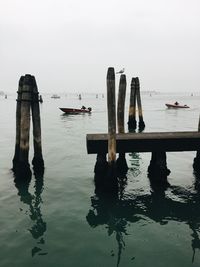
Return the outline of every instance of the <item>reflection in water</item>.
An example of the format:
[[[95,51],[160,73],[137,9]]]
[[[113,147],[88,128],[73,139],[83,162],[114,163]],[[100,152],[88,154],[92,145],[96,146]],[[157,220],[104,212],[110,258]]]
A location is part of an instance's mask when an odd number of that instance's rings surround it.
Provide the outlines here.
[[[126,234],[126,230],[127,220],[119,215],[121,215],[117,213],[119,212],[118,208],[118,202],[116,198],[111,198],[104,196],[99,197],[95,196],[91,197],[91,205],[92,209],[90,209],[86,218],[88,222],[91,227],[96,227],[99,225],[107,224],[108,234],[110,236],[115,233],[115,236],[118,246],[117,267],[119,265],[121,257],[122,251],[125,247],[125,243],[123,239],[123,235]]]
[[[71,119],[69,120],[73,120],[73,119],[81,116],[84,117],[89,116],[89,117],[93,114],[91,113],[82,113],[72,114],[68,113],[70,114],[64,113],[60,115],[61,120],[65,121]]]
[[[130,159],[131,157],[130,162],[131,166],[130,169],[132,172],[134,177],[137,177],[141,172],[139,166],[140,166],[140,162],[141,158],[140,159],[140,154],[136,152],[132,152],[134,153],[129,153]]]
[[[191,238],[191,243],[192,251],[191,261],[195,262],[195,253],[197,249],[200,249],[200,236],[199,238],[200,229],[200,176],[196,174],[195,176],[194,191],[178,186],[161,187],[155,186],[151,183],[151,194],[145,194],[141,195],[141,191],[139,192],[135,191],[131,197],[126,195],[123,190],[117,195],[108,195],[101,193],[95,188],[95,195],[91,197],[91,207],[86,217],[86,219],[89,225],[94,228],[100,225],[106,225],[108,230],[108,235],[116,234],[115,235],[118,246],[117,261],[117,266],[119,266],[122,255],[122,251],[125,250],[125,235],[127,235],[127,227],[129,223],[134,223],[139,221],[143,221],[145,217],[164,225],[171,221],[183,222],[188,225],[192,231]],[[111,256],[114,256],[114,252],[111,250]]]
[[[114,233],[118,245],[117,262],[118,267],[121,259],[122,252],[125,248],[125,244],[124,240],[123,235],[126,235],[126,230],[127,220],[120,216],[118,216],[118,211],[119,206],[118,205],[123,198],[124,191],[127,184],[127,178],[126,174],[118,173],[117,179],[111,179],[111,176],[105,174],[103,175],[95,174],[94,180],[95,184],[95,196],[91,197],[91,203],[92,209],[90,209],[88,214],[86,218],[88,222],[91,227],[97,227],[95,226],[106,224],[108,231],[108,235],[110,236]],[[111,250],[111,256],[114,256],[114,252]],[[105,191],[104,189],[108,189]]]
[[[42,197],[41,196],[43,190],[44,184],[43,177],[43,173],[41,174],[35,174],[34,194],[29,193],[29,187],[31,180],[31,176],[29,177],[25,177],[28,179],[20,179],[20,177],[16,178],[15,176],[15,185],[18,190],[18,194],[20,197],[21,201],[29,206],[29,212],[30,210],[29,216],[31,220],[33,223],[33,225],[29,230],[33,238],[37,241],[37,245],[33,248],[32,249],[32,256],[36,255],[38,252],[38,255],[45,255],[48,253],[42,251],[41,245],[45,244],[45,241],[43,236],[46,231],[46,222],[43,220],[41,210]]]

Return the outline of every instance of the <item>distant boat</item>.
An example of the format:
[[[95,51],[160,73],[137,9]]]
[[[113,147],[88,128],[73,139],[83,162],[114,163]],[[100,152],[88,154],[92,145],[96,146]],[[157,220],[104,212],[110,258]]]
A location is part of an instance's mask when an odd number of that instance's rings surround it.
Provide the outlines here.
[[[60,98],[60,96],[56,94],[54,94],[50,97],[56,99]]]
[[[180,104],[176,102],[177,103],[172,104],[166,103],[168,104],[164,104],[169,108],[176,108],[174,109],[181,108],[189,108],[189,106],[187,105],[180,105]]]
[[[91,113],[92,109],[89,107],[90,108],[85,108],[83,105],[81,109],[71,108],[59,108],[60,110],[67,114],[74,114],[87,113]]]

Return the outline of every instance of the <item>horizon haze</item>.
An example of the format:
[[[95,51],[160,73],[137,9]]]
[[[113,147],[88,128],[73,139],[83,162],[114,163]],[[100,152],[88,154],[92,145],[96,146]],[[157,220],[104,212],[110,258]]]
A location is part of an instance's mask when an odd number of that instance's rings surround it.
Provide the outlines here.
[[[131,77],[139,77],[142,91],[149,91],[168,92],[172,91],[183,92],[198,92],[200,85],[199,71],[200,67],[200,57],[199,53],[200,41],[200,2],[196,0],[154,0],[150,1],[144,0],[126,0],[122,2],[118,0],[87,0],[83,1],[71,0],[1,0],[0,7],[0,31],[1,35],[0,50],[1,61],[0,90],[10,93],[16,92],[20,76],[29,73],[35,76],[40,93],[56,93],[60,92],[73,93],[85,92],[90,93],[106,92],[106,75],[108,67],[114,67],[116,72],[124,67],[127,78],[127,86],[130,86]],[[119,75],[116,75],[116,87],[119,81]]]

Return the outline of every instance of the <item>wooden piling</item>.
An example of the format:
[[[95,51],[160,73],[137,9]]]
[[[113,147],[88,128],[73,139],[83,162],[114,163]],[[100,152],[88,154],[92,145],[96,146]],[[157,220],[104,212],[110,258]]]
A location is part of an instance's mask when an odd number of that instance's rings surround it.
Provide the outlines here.
[[[13,161],[13,167],[12,169],[15,173],[17,166],[17,164],[19,160],[19,156],[20,142],[20,131],[21,113],[21,104],[22,88],[24,80],[24,76],[21,76],[20,80],[19,81],[18,90],[17,92],[18,96],[16,102],[17,100],[16,109],[16,134],[15,147],[15,151]]]
[[[117,115],[118,128],[118,132],[122,134],[125,133],[124,120],[125,101],[126,91],[126,75],[122,74],[120,77],[119,89],[118,96]],[[119,173],[126,173],[128,169],[127,162],[126,163],[125,153],[119,153],[119,156],[117,160],[117,168]]]
[[[194,171],[200,173],[200,150],[197,150],[196,155],[195,159],[194,157],[193,167]],[[200,115],[199,117],[198,128],[198,132],[200,132]]]
[[[20,139],[19,156],[19,160],[16,172],[17,172],[17,176],[24,176],[24,177],[30,174],[31,174],[30,167],[28,159],[29,153],[29,145],[30,125],[30,109],[32,98],[32,92],[31,94],[32,88],[32,83],[33,81],[31,75],[27,74],[26,74],[24,78],[22,89],[21,102],[21,110],[20,131]]]
[[[136,128],[136,123],[137,125],[136,118],[136,90],[135,79],[133,78],[132,77],[131,86],[130,99],[129,112],[128,127],[129,131],[135,130]]]
[[[116,113],[115,94],[115,73],[114,68],[109,67],[107,74],[107,99],[108,119],[108,164],[111,165],[116,161]]]
[[[122,74],[120,77],[119,89],[118,96],[117,114],[118,130],[119,133],[125,133],[124,124],[124,113],[125,105],[126,87],[126,75]]]
[[[145,124],[143,120],[142,104],[141,103],[140,88],[140,84],[139,79],[137,76],[135,79],[136,95],[138,108],[139,122],[139,130],[143,130],[145,128]]]
[[[34,156],[32,162],[34,169],[35,172],[42,171],[44,170],[44,162],[42,154],[42,150],[41,133],[41,126],[40,113],[39,100],[38,95],[39,95],[37,86],[36,81],[34,76],[32,76],[33,83],[32,94],[32,98],[31,107],[32,113],[33,133],[33,138],[34,152]]]
[[[106,160],[106,152],[100,149],[97,155],[97,159],[94,171],[95,173],[94,181],[95,183],[95,194],[106,193],[113,194],[114,192],[118,192],[118,183],[116,173],[116,116],[115,93],[115,75],[114,68],[108,68],[107,77],[107,98],[108,120],[108,141],[107,145],[108,155],[108,163]]]

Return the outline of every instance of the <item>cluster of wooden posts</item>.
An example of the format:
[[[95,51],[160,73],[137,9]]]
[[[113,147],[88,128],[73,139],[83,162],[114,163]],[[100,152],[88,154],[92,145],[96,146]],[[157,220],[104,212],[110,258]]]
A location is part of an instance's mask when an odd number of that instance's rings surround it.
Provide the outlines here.
[[[41,135],[40,107],[39,106],[39,95],[37,86],[36,81],[34,76],[27,74],[21,77],[19,81],[18,92],[17,90],[18,95],[16,109],[16,134],[15,151],[13,161],[13,171],[16,177],[25,178],[31,174],[30,166],[29,161],[29,146],[30,124],[30,116],[32,111],[33,137],[34,156],[32,161],[34,173],[42,173],[44,170],[44,163],[42,154]]]
[[[89,154],[97,154],[97,159],[95,167],[95,174],[106,174],[115,179],[117,174],[125,175],[128,169],[128,167],[125,156],[126,152],[151,152],[152,156],[148,170],[149,177],[160,182],[166,182],[166,178],[171,171],[167,168],[166,156],[166,152],[171,151],[197,151],[193,165],[195,172],[200,172],[200,119],[199,124],[198,131],[184,132],[162,132],[146,133],[142,132],[145,127],[142,110],[139,79],[132,77],[131,86],[128,125],[129,133],[125,133],[124,114],[125,108],[126,84],[126,77],[123,73],[120,77],[118,98],[117,107],[117,117],[116,114],[115,82],[115,73],[114,68],[109,68],[107,74],[107,98],[108,120],[108,134],[87,134],[87,149]],[[27,74],[20,78],[19,82],[17,103],[16,110],[16,135],[15,152],[13,160],[13,170],[16,177],[26,177],[31,174],[29,158],[30,113],[32,112],[34,157],[32,161],[34,173],[44,173],[44,162],[42,154],[40,113],[39,100],[39,95],[35,77],[31,75]],[[138,122],[139,133],[134,133],[137,125],[136,118],[136,102],[138,107],[139,123]],[[116,133],[116,121],[118,128],[118,133]],[[119,153],[118,159],[116,159],[116,153]]]
[[[107,99],[108,121],[108,134],[107,138],[108,146],[108,162],[106,156],[107,154],[104,149],[97,152],[97,160],[95,166],[95,174],[109,173],[112,178],[120,173],[120,175],[124,175],[127,171],[128,167],[125,156],[125,152],[120,152],[117,160],[116,157],[116,127],[119,134],[125,134],[125,123],[124,121],[126,89],[127,85],[126,76],[125,74],[121,74],[119,84],[118,98],[117,105],[117,117],[116,114],[116,108],[115,85],[115,72],[114,68],[108,68],[107,77]],[[139,78],[132,78],[131,84],[130,99],[129,113],[128,120],[128,128],[129,132],[134,132],[137,127],[136,112],[136,106],[137,104],[138,115],[139,119],[138,126],[140,132],[144,130],[145,124],[143,118],[142,105],[141,101],[140,88]],[[117,122],[117,127],[115,126]]]
[[[107,98],[108,120],[108,131],[109,135],[108,144],[108,162],[112,162],[116,160],[116,112],[115,89],[115,75],[114,68],[109,68],[107,74]],[[128,128],[130,132],[134,132],[137,127],[136,115],[136,103],[138,110],[139,121],[138,125],[139,131],[144,131],[145,125],[143,118],[142,106],[141,102],[140,87],[139,78],[137,77],[132,79],[131,83],[130,100],[129,112],[128,123]],[[125,109],[125,102],[127,82],[126,81],[126,74],[121,74],[120,78],[119,87],[117,107],[117,123],[118,133],[123,134],[125,133],[124,113]],[[119,156],[121,157],[121,153]]]
[[[127,88],[126,75],[121,73],[119,84],[118,98],[117,107],[117,120],[116,119],[116,109],[115,86],[115,73],[114,68],[109,68],[107,74],[107,99],[108,121],[108,164],[114,167],[115,161],[118,167],[118,171],[122,172],[126,172],[128,168],[125,157],[125,153],[119,153],[119,157],[116,161],[116,120],[117,122],[118,134],[124,134],[125,132],[124,114],[125,108],[126,86]],[[140,131],[144,130],[145,126],[143,119],[142,104],[141,105],[140,87],[139,78],[132,78],[131,84],[130,101],[129,111],[128,126],[129,131],[133,131],[137,128],[136,113],[136,103],[137,101],[139,120],[139,129]],[[94,171],[99,170],[99,157],[101,158],[102,156],[100,153],[97,157],[97,163]],[[100,159],[101,164],[102,163],[102,159]]]
[[[144,130],[145,126],[143,119],[140,91],[139,78],[132,78],[131,85],[129,115],[128,125],[129,133],[125,133],[124,122],[125,99],[126,91],[126,77],[123,73],[120,77],[117,110],[117,121],[116,118],[115,83],[115,73],[114,68],[109,68],[107,74],[107,99],[108,121],[108,134],[87,134],[87,150],[89,154],[97,154],[97,159],[95,167],[95,174],[104,174],[109,172],[112,176],[114,172],[109,170],[118,170],[114,173],[119,173],[126,174],[128,167],[126,162],[125,153],[130,152],[151,152],[152,154],[150,164],[148,168],[148,176],[153,180],[157,182],[166,182],[170,171],[167,167],[166,154],[167,151],[197,151],[196,159],[195,157],[193,165],[195,171],[200,171],[200,128],[195,132],[159,132],[147,133],[141,132]],[[138,104],[139,124],[139,132],[135,133],[136,125],[136,99]],[[116,133],[116,120],[118,125],[118,133]],[[116,159],[116,153],[119,153],[118,159]]]

